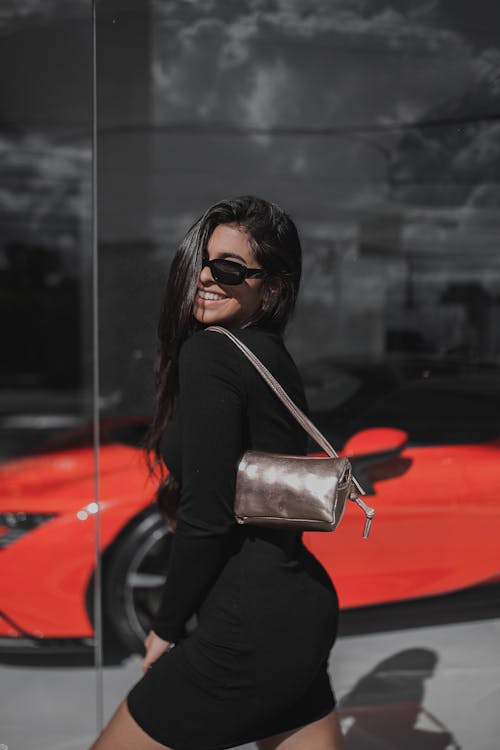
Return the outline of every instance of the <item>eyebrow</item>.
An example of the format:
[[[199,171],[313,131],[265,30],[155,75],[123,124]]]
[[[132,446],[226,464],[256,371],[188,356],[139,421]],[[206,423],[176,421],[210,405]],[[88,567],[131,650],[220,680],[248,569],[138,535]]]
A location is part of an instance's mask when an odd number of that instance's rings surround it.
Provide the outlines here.
[[[246,266],[247,261],[246,259],[239,255],[235,253],[231,252],[220,252],[217,257],[222,258],[234,258],[238,259],[243,262]]]

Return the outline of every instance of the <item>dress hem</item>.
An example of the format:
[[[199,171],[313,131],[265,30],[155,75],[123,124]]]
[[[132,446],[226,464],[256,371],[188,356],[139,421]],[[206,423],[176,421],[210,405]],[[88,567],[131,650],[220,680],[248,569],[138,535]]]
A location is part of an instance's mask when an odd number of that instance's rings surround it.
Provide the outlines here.
[[[288,732],[292,732],[322,719],[335,709],[337,705],[336,701],[325,710],[320,711],[317,716],[305,724],[300,724],[269,734],[264,735],[256,738],[241,740],[236,744],[221,744],[206,746],[202,746],[196,745],[196,750],[231,750],[242,744],[255,743],[273,736]],[[154,736],[142,726],[131,712],[127,696],[125,700],[130,715],[135,722],[150,738],[159,743],[172,750],[180,750],[174,745],[166,744],[160,739]]]

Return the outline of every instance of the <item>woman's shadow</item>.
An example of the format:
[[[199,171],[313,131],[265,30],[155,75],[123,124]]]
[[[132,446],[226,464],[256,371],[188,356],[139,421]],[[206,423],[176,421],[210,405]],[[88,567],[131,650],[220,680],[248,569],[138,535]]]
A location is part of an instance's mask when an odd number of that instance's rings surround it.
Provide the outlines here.
[[[343,730],[346,750],[421,750],[456,750],[460,747],[452,734],[440,720],[423,707],[424,681],[433,675],[438,660],[436,654],[428,649],[416,648],[402,651],[382,661],[369,673],[360,679],[350,692],[340,700],[338,708]],[[416,728],[417,719],[430,725],[431,729]]]

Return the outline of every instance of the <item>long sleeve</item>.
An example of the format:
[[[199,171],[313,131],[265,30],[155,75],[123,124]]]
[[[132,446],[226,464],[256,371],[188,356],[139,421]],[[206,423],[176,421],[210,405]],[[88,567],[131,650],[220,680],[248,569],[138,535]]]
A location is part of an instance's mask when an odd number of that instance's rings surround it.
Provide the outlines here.
[[[243,417],[246,398],[242,384],[237,353],[230,348],[231,344],[215,333],[200,331],[192,335],[181,348],[179,360],[179,403],[181,419],[182,485],[175,532],[172,543],[166,581],[159,609],[151,627],[161,637],[174,643],[183,632],[185,623],[197,610],[227,559],[227,544],[230,533],[236,525],[234,514],[234,496],[237,467],[243,451]]]

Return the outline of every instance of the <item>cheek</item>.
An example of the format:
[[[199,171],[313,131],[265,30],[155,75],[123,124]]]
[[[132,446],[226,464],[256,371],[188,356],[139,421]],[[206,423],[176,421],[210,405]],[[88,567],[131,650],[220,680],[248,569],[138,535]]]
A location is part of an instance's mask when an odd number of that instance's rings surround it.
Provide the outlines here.
[[[246,287],[245,292],[245,298],[247,303],[255,306],[260,304],[262,300],[264,293],[264,288],[262,284],[257,280],[253,280],[252,284]]]
[[[260,295],[257,290],[247,290],[246,294],[240,298],[240,303],[242,307],[253,310],[259,307],[261,303]]]

